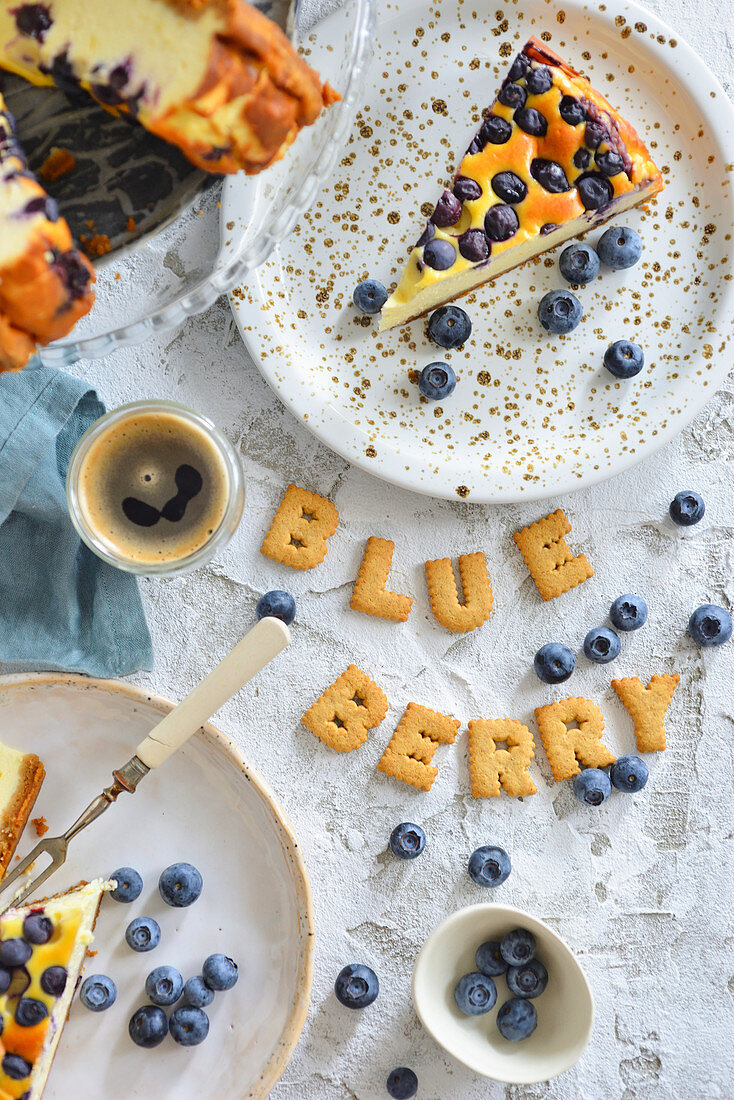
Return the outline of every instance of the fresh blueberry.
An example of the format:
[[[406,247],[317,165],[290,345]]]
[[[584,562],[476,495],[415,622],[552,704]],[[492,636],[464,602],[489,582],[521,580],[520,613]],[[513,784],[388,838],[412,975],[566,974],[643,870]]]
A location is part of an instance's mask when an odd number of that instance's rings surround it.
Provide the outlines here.
[[[450,364],[437,362],[424,367],[419,377],[419,389],[422,395],[431,400],[440,400],[450,395],[456,386],[456,375]]]
[[[395,1100],[409,1100],[416,1095],[418,1087],[418,1079],[413,1070],[407,1067],[398,1067],[391,1072],[387,1078],[386,1087],[388,1095]]]
[[[482,193],[482,187],[478,182],[468,177],[462,176],[458,176],[454,182],[453,193],[460,202],[473,201],[481,197]]]
[[[353,303],[360,312],[371,315],[380,312],[388,297],[386,289],[378,280],[368,279],[357,285],[353,293]]]
[[[117,995],[117,989],[113,980],[106,975],[97,974],[86,977],[81,986],[79,996],[82,1003],[85,1007],[94,1012],[100,1012],[106,1010],[115,1002]]]
[[[474,972],[461,976],[455,987],[454,994],[457,1006],[466,1015],[474,1016],[483,1014],[491,1010],[497,999],[497,992],[495,984],[492,978],[480,972]]]
[[[120,867],[109,877],[116,882],[116,886],[110,893],[110,897],[114,900],[121,903],[131,903],[139,897],[143,888],[143,881],[141,875],[134,869],[130,867]]]
[[[615,760],[610,769],[610,779],[613,786],[624,793],[634,793],[640,790],[646,785],[649,775],[648,767],[644,760],[634,755],[625,755]]]
[[[469,875],[476,884],[485,887],[496,887],[502,884],[509,876],[511,869],[510,857],[503,848],[495,846],[483,846],[476,849],[469,858],[468,869]]]
[[[484,224],[485,234],[490,241],[501,242],[509,239],[519,230],[519,220],[516,212],[510,205],[499,203],[490,208],[485,215]]]
[[[456,253],[452,243],[442,238],[438,238],[430,241],[424,248],[423,259],[426,265],[436,270],[445,270],[451,267],[454,263],[456,259]]]
[[[516,928],[507,933],[500,943],[500,953],[509,966],[520,966],[534,958],[536,950],[536,938],[528,929]]]
[[[537,1012],[531,1000],[516,997],[505,1002],[499,1010],[497,1016],[497,1027],[504,1038],[513,1042],[524,1040],[530,1036],[537,1027]]]
[[[35,945],[40,945],[48,942],[53,934],[54,927],[52,921],[40,911],[35,911],[30,913],[24,918],[23,925],[23,938],[28,942]]]
[[[197,900],[201,893],[203,882],[200,872],[192,865],[185,862],[169,865],[161,874],[159,880],[159,890],[161,897],[166,904],[173,907],[188,907]]]
[[[539,111],[534,108],[530,108],[523,106],[516,110],[513,115],[513,119],[522,130],[532,136],[541,137],[545,136],[547,129],[547,120]]]
[[[362,1009],[373,1003],[379,992],[379,982],[376,974],[370,967],[360,964],[350,964],[342,969],[336,979],[334,988],[336,996],[342,1005],[351,1009]]]
[[[705,647],[717,646],[726,643],[732,636],[732,618],[729,612],[723,608],[716,605],[706,604],[697,608],[690,617],[688,627],[691,638],[699,645]]]
[[[569,191],[571,187],[561,165],[554,161],[541,158],[536,158],[531,161],[530,171],[533,178],[549,193],[561,193]]]
[[[514,204],[520,203],[526,197],[528,189],[526,183],[512,171],[507,170],[497,173],[492,177],[491,186],[494,193],[505,203]]]
[[[506,972],[508,965],[501,954],[499,941],[486,941],[477,949],[475,960],[478,970],[487,976],[494,977],[502,975]]]
[[[259,600],[256,606],[256,617],[258,621],[265,617],[272,617],[282,620],[286,625],[290,626],[296,616],[296,605],[293,595],[283,590],[273,590],[264,594]]]
[[[214,1000],[214,991],[207,986],[202,977],[195,976],[187,980],[183,988],[183,997],[186,1003],[201,1008],[207,1007]]]
[[[644,365],[644,353],[641,347],[633,342],[624,339],[613,342],[606,350],[603,358],[604,366],[616,377],[622,379],[629,379],[640,373]]]
[[[593,662],[603,664],[614,660],[619,654],[621,646],[619,637],[614,630],[606,627],[598,627],[589,631],[584,639],[583,650],[586,657]]]
[[[630,594],[626,594],[616,598],[610,607],[610,620],[616,629],[625,632],[635,631],[645,625],[648,617],[648,607],[646,602],[642,597]]]
[[[14,1080],[22,1080],[29,1076],[33,1069],[33,1065],[17,1054],[7,1053],[2,1057],[2,1069],[6,1076]]]
[[[238,966],[231,958],[220,953],[215,953],[205,959],[202,969],[202,976],[205,983],[209,988],[215,991],[223,991],[231,989],[236,983],[238,979]]]
[[[548,974],[544,965],[538,959],[532,959],[525,963],[508,969],[506,977],[508,988],[516,997],[525,998],[534,998],[540,996],[546,987],[548,980]]]
[[[575,181],[579,196],[585,209],[590,210],[598,209],[607,205],[612,200],[614,193],[612,185],[607,178],[599,173],[587,172]],[[573,158],[576,163],[577,153]],[[582,151],[588,154],[588,150]],[[600,250],[597,245],[597,253]]]
[[[126,942],[135,952],[145,952],[153,950],[160,943],[161,933],[160,927],[154,919],[149,917],[138,917],[131,921],[126,930],[125,935]]]
[[[574,670],[575,664],[575,656],[569,647],[559,643],[547,643],[538,650],[534,659],[534,669],[539,679],[545,683],[554,684],[563,682],[569,678]]]
[[[435,343],[444,349],[454,349],[464,344],[471,334],[472,328],[470,319],[464,310],[454,305],[446,305],[441,307],[431,315],[428,325],[428,336]]]
[[[63,966],[57,965],[52,965],[44,970],[41,975],[40,982],[42,990],[52,996],[58,997],[62,995],[66,986],[67,978],[67,971]]]
[[[564,95],[561,100],[559,106],[559,112],[563,120],[568,124],[574,126],[586,120],[586,111],[581,101],[577,98],[568,95]]]
[[[172,1005],[179,999],[183,990],[183,979],[179,971],[169,965],[163,965],[156,968],[148,975],[145,985],[146,996],[153,1004],[165,1007]]]
[[[583,243],[569,246],[562,251],[559,261],[559,267],[561,274],[570,284],[586,285],[598,276],[600,268],[600,263],[597,253],[590,245]]]
[[[642,239],[637,231],[628,227],[612,226],[603,233],[597,244],[597,251],[602,263],[615,270],[627,269],[635,265],[641,257],[643,248]]]
[[[461,216],[462,208],[460,200],[451,192],[444,190],[435,207],[430,219],[438,228],[447,228],[457,223]]]
[[[32,1027],[43,1021],[48,1015],[48,1009],[45,1003],[34,998],[22,997],[17,1002],[15,1013],[15,1022],[22,1027]]]
[[[544,295],[538,306],[538,318],[544,329],[553,335],[566,334],[574,330],[581,321],[583,314],[583,310],[580,302],[574,294],[566,290],[553,290]]]
[[[678,492],[670,504],[669,513],[671,518],[678,526],[693,526],[702,519],[705,512],[705,502],[700,494],[692,490]]]
[[[466,259],[473,263],[480,263],[487,259],[490,253],[490,245],[485,233],[482,229],[469,229],[458,238],[458,245],[460,254]]]
[[[206,1040],[209,1030],[209,1019],[205,1012],[200,1008],[189,1005],[181,1005],[171,1013],[169,1026],[170,1034],[175,1042],[183,1046],[195,1046]]]
[[[402,860],[412,860],[419,856],[424,850],[426,843],[426,836],[424,830],[419,826],[408,822],[397,825],[391,834],[389,842],[390,848],[395,856]]]
[[[30,944],[20,937],[15,937],[0,941],[0,965],[9,968],[24,966],[28,961],[32,954],[32,948]]]
[[[159,1007],[151,1005],[145,1005],[136,1010],[129,1022],[129,1034],[134,1043],[140,1047],[151,1048],[158,1046],[165,1039],[169,1029],[168,1019],[164,1011]]]
[[[551,73],[547,66],[539,65],[536,67],[532,67],[528,72],[526,78],[526,86],[529,93],[535,95],[542,94],[549,90],[553,83]]]
[[[594,768],[586,768],[575,776],[573,782],[573,793],[580,802],[592,806],[599,806],[608,798],[611,792],[611,782],[606,773],[600,769]]]

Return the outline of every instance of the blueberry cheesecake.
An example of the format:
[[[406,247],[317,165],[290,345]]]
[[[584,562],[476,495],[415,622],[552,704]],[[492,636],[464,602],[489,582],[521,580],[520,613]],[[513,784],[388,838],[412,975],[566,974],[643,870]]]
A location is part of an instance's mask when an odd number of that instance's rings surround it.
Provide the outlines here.
[[[243,0],[48,0],[42,3],[20,3],[16,0],[0,0],[0,66],[40,85],[54,84],[73,95],[83,88],[111,112],[131,115],[150,131],[180,148],[194,165],[214,173],[258,172],[280,157],[302,127],[313,123],[323,108],[339,98],[299,56],[278,26]]]
[[[45,767],[36,754],[24,753],[0,743],[0,879],[4,876],[29,817],[45,776]]]
[[[539,40],[532,37],[512,64],[493,105],[464,155],[450,190],[444,191],[412,252],[399,283],[382,308],[380,330],[400,325],[465,293],[521,263],[656,195],[663,188],[662,176],[635,130],[589,82]]]

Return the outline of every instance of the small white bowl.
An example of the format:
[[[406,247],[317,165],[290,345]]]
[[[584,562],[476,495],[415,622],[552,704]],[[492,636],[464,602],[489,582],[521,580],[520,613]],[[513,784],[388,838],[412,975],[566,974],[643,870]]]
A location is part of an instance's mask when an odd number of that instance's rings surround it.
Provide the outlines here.
[[[590,1039],[594,1018],[594,1004],[590,986],[578,961],[559,935],[544,922],[519,909],[492,903],[480,903],[455,912],[436,927],[424,944],[415,963],[412,985],[414,1006],[423,1025],[436,1042],[460,1062],[482,1075],[504,1083],[529,1084],[544,1081],[566,1071],[579,1060]],[[454,998],[454,986],[463,974],[476,971],[475,951],[485,940],[500,940],[509,931],[522,926],[537,936],[537,956],[548,969],[549,979],[544,993],[534,1000],[538,1015],[538,1027],[528,1039],[517,1042],[506,1041],[497,1030],[496,1013],[511,995],[503,975],[495,979],[498,994],[496,1006],[483,1016],[469,1017],[460,1012]]]

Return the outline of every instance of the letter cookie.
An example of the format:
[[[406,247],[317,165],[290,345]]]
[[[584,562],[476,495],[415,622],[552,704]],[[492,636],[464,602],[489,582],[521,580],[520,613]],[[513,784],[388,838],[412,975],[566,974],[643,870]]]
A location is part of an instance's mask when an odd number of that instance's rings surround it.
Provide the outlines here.
[[[638,677],[632,677],[612,680],[612,686],[633,721],[637,748],[641,752],[663,751],[666,747],[664,717],[680,679],[678,674],[653,675],[646,688]]]
[[[354,588],[350,605],[352,609],[376,616],[404,623],[408,618],[412,604],[412,597],[394,593],[385,589],[390,571],[394,549],[393,541],[372,536],[368,539]]]
[[[312,733],[329,746],[339,752],[348,752],[358,748],[366,741],[367,730],[379,726],[388,711],[388,702],[383,690],[355,665],[349,665],[346,671],[332,684],[328,687],[303,716],[301,721]]]
[[[275,561],[299,570],[311,569],[323,561],[327,551],[327,539],[333,535],[338,525],[338,511],[328,499],[292,484],[287,489],[261,546],[261,553]]]
[[[512,797],[536,794],[536,787],[527,769],[534,756],[534,741],[530,730],[520,722],[512,719],[474,720],[468,722],[471,789],[475,798],[499,796],[501,787]],[[497,743],[506,743],[507,748],[498,748]]]
[[[514,534],[513,538],[524,558],[531,575],[543,599],[547,601],[571,589],[593,576],[593,570],[584,555],[573,556],[564,538],[572,529],[562,510],[558,510]]]
[[[571,778],[580,772],[579,762],[585,766],[602,768],[613,763],[615,759],[601,740],[604,729],[604,721],[600,709],[590,700],[582,698],[568,698],[536,709],[535,714],[544,748],[551,766],[554,779],[558,781]]]
[[[459,728],[460,722],[411,701],[407,707],[377,767],[382,772],[424,791],[429,791],[438,773],[438,768],[429,765],[439,743],[453,744]]]
[[[458,563],[463,590],[463,603],[460,603],[451,560],[446,558],[425,562],[425,568],[431,605],[434,616],[441,625],[454,632],[466,632],[475,629],[489,618],[493,605],[493,596],[484,553],[478,552],[459,556]]]

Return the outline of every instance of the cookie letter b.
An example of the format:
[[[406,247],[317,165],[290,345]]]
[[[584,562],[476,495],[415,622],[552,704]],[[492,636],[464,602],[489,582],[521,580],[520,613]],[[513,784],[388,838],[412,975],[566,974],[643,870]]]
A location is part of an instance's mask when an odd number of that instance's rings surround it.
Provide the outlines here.
[[[373,536],[368,539],[354,588],[350,605],[352,609],[376,616],[400,622],[407,621],[412,604],[412,598],[407,596],[387,591],[386,586],[391,566],[395,542]]]
[[[559,781],[573,777],[580,772],[579,762],[587,767],[603,768],[613,763],[615,759],[601,740],[604,729],[604,721],[600,710],[592,701],[582,698],[568,698],[536,709],[535,714],[542,740],[555,780]]]
[[[626,709],[632,718],[638,751],[643,752],[663,751],[666,747],[664,719],[668,707],[680,679],[678,674],[653,675],[647,687],[636,677],[612,680],[612,686]]]
[[[593,576],[593,570],[584,555],[573,556],[564,538],[571,530],[571,526],[561,509],[553,513],[514,534],[513,538],[524,558],[531,575],[543,599],[547,601],[567,591]]]
[[[382,689],[357,667],[351,664],[347,669],[316,701],[302,717],[303,724],[322,741],[337,751],[348,752],[360,747],[366,740],[367,730],[378,726],[387,713],[388,701]]]
[[[407,707],[377,767],[382,772],[424,791],[429,790],[438,773],[438,769],[430,765],[439,743],[453,744],[460,724],[459,722],[423,706],[410,702]]]
[[[463,591],[463,602],[460,602],[450,558],[439,559],[426,562],[425,567],[431,605],[434,616],[441,625],[454,632],[465,632],[473,630],[488,619],[493,606],[493,596],[484,553],[479,552],[458,557],[458,562]]]
[[[261,553],[275,561],[299,570],[311,569],[323,560],[327,551],[327,539],[336,531],[338,524],[338,511],[330,500],[292,484],[288,487],[261,546]]]
[[[472,793],[475,798],[499,796],[501,787],[512,797],[536,794],[536,787],[527,769],[534,756],[534,742],[530,730],[520,722],[512,719],[474,720],[468,722],[469,738],[470,772]],[[503,741],[507,748],[496,747]]]

